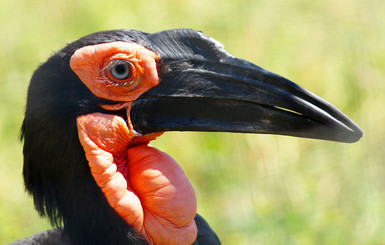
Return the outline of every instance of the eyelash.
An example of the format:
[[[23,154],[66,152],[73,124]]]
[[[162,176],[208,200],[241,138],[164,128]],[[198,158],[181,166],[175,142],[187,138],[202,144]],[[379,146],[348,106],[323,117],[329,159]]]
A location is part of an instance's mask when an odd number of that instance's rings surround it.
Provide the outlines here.
[[[135,66],[129,61],[124,59],[116,59],[111,61],[100,71],[104,73],[105,80],[103,81],[106,82],[105,86],[108,87],[123,87],[131,89],[129,90],[134,90],[141,82],[142,81],[142,77],[137,75],[136,72]],[[120,65],[118,64],[127,64],[130,69],[130,75],[125,79],[120,80],[113,75],[111,73],[111,68],[116,65]]]
[[[131,62],[130,62],[127,60],[120,59],[116,59],[109,62],[101,71],[104,71],[108,78],[114,82],[119,83],[116,85],[126,85],[131,82],[132,78],[133,78],[135,73],[135,69]],[[123,65],[130,70],[124,73],[128,73],[127,74],[124,78],[120,79],[119,77],[116,77],[120,74],[115,74],[114,76],[112,69],[113,69],[120,65]]]

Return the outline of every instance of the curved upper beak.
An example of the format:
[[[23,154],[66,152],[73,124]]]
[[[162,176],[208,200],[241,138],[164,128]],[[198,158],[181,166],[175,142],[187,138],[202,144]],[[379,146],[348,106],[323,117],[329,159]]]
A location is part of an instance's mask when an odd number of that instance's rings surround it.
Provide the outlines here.
[[[132,103],[130,118],[135,130],[144,134],[163,131],[218,131],[256,133],[277,134],[345,142],[354,142],[362,138],[362,131],[356,124],[331,104],[296,84],[280,76],[265,70],[244,60],[236,58],[227,53],[216,41],[195,31],[186,30],[182,33],[177,33],[174,29],[174,33],[161,33],[151,39],[162,59],[158,68],[161,80],[159,85],[151,89]]]

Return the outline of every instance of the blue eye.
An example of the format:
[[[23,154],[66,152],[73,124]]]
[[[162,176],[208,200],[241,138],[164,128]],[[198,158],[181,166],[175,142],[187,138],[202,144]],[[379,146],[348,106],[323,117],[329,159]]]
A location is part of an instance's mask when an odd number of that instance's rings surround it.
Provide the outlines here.
[[[125,80],[129,79],[132,75],[131,63],[129,61],[125,60],[115,60],[111,62],[110,66],[109,71],[112,77],[118,80]]]

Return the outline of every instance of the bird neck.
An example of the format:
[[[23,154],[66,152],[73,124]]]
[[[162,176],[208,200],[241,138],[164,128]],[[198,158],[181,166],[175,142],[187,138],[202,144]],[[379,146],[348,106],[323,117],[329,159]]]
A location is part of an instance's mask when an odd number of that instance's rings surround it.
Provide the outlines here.
[[[48,123],[40,122],[33,124],[27,121],[32,118],[27,118],[23,125],[24,148],[24,165],[23,172],[26,189],[33,196],[35,207],[41,216],[47,216],[53,225],[59,227],[64,226],[64,232],[69,238],[72,244],[146,244],[144,240],[111,208],[102,192],[93,179],[77,135],[76,125],[64,125],[60,120]],[[43,131],[33,125],[57,125],[53,127],[46,127]]]

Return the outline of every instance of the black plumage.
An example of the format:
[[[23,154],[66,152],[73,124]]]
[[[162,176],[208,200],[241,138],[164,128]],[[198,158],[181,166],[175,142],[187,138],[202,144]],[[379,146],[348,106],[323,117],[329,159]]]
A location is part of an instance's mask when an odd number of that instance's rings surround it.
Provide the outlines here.
[[[37,69],[32,78],[28,91],[28,96],[25,117],[22,128],[22,137],[24,141],[24,160],[23,175],[26,188],[33,197],[36,208],[41,216],[48,216],[52,224],[59,227],[63,224],[65,233],[70,237],[72,244],[145,244],[144,240],[111,208],[102,192],[92,177],[82,148],[78,138],[76,123],[77,116],[94,112],[112,113],[101,108],[99,104],[110,104],[111,101],[98,98],[90,92],[70,68],[69,59],[76,50],[85,46],[114,41],[122,41],[135,42],[146,46],[150,46],[146,39],[146,33],[128,30],[109,31],[92,34],[70,44],[56,53]]]

